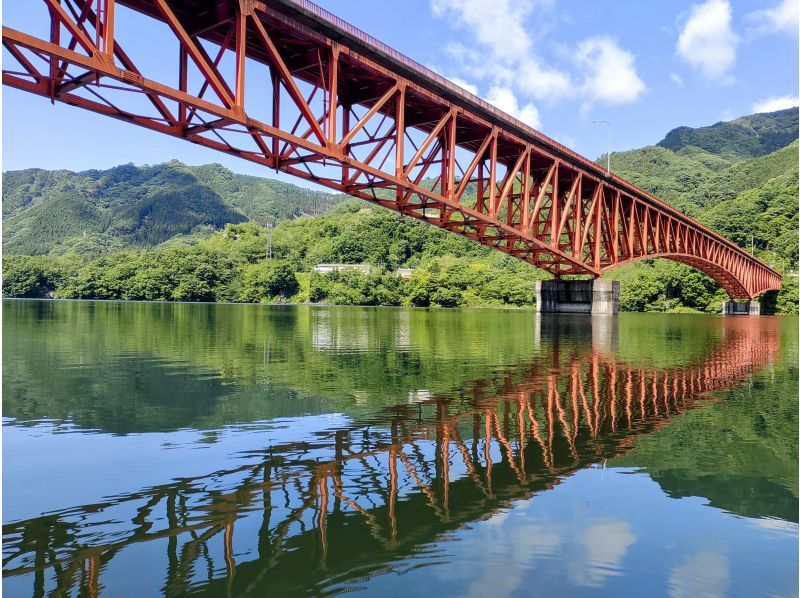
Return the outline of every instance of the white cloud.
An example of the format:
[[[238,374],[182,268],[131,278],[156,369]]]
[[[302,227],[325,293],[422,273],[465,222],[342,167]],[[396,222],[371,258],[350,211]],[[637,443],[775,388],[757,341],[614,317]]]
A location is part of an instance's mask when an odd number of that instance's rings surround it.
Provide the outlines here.
[[[671,598],[693,598],[697,596],[724,596],[730,581],[730,574],[727,557],[717,552],[708,551],[687,556],[684,563],[673,568],[669,577],[669,594]]]
[[[533,3],[529,0],[432,0],[432,8],[435,15],[440,16],[446,13],[455,18],[460,25],[470,30],[478,42],[488,48],[497,58],[512,59],[530,51],[531,41],[522,25],[525,17],[533,8]]]
[[[545,10],[552,5],[552,0],[431,0],[432,10],[436,16],[447,17],[460,28],[466,30],[477,43],[469,46],[459,43],[448,44],[445,51],[461,64],[465,72],[478,79],[487,80],[494,86],[513,87],[530,98],[555,101],[571,95],[574,91],[569,75],[555,68],[547,66],[535,55],[533,40],[524,25],[526,17],[535,9]]]
[[[771,9],[755,11],[747,15],[747,18],[756,22],[760,32],[798,34],[798,23],[800,20],[800,2],[797,0],[782,0],[778,5]]]
[[[563,133],[559,131],[550,131],[546,130],[542,132],[544,132],[553,139],[557,141],[563,145],[573,150],[578,147],[578,143],[576,139],[570,135]]]
[[[473,542],[460,542],[465,537],[460,533],[454,536],[452,567],[440,573],[442,580],[458,582],[469,586],[452,586],[462,596],[503,596],[531,594],[531,579],[536,579],[542,586],[537,588],[542,595],[557,595],[553,590],[557,587],[567,594],[586,594],[585,588],[602,588],[605,594],[613,594],[613,588],[607,585],[609,580],[624,573],[627,565],[626,560],[638,540],[630,522],[608,517],[599,517],[568,489],[577,483],[580,488],[590,480],[599,488],[601,481],[599,470],[591,470],[566,479],[554,499],[549,495],[518,501],[511,508],[471,526],[468,533]],[[604,475],[620,476],[615,471]],[[579,475],[584,481],[575,481]]]
[[[570,96],[574,90],[572,81],[569,75],[558,70],[541,65],[535,56],[527,56],[519,64],[513,78],[517,80],[521,89],[536,99],[550,99],[555,100]]]
[[[470,597],[483,597],[488,595],[505,596],[519,593],[525,578],[525,573],[537,559],[551,557],[562,542],[560,534],[549,526],[533,524],[529,525],[520,525],[518,516],[496,522],[494,516],[488,520],[487,524],[481,531],[482,546],[491,546],[492,554],[502,558],[480,559],[481,565],[477,565],[478,571],[470,571],[466,576],[472,579],[464,595]]]
[[[512,116],[534,128],[539,128],[541,124],[538,111],[534,105],[530,103],[528,103],[521,107],[513,91],[509,88],[496,86],[490,89],[486,99],[489,102]]]
[[[770,535],[791,537],[796,539],[799,529],[797,523],[787,521],[779,519],[766,517],[766,518],[752,519],[748,520],[750,524],[772,533]]]
[[[736,60],[736,49],[740,39],[731,29],[732,9],[728,0],[707,0],[705,3],[693,6],[691,13],[679,36],[677,47],[677,53],[691,65],[700,71],[702,75],[711,80],[722,80]]]
[[[607,104],[620,104],[634,102],[647,88],[637,73],[635,67],[635,58],[633,54],[619,47],[615,41],[608,37],[602,36],[586,39],[577,46],[576,59],[583,71],[583,90],[589,98]]]
[[[435,16],[443,17],[470,36],[469,43],[450,43],[444,49],[460,67],[460,74],[489,87],[488,100],[521,120],[538,128],[540,124],[539,111],[530,101],[553,103],[564,99],[581,97],[586,103],[620,104],[635,101],[647,88],[636,72],[634,55],[607,37],[594,37],[581,41],[568,56],[569,63],[566,68],[551,65],[537,53],[542,34],[540,26],[529,31],[525,24],[526,18],[535,13],[539,22],[554,5],[554,0],[430,0]]]
[[[586,587],[602,587],[607,577],[619,574],[621,563],[630,545],[636,541],[636,537],[632,533],[628,522],[616,521],[608,521],[591,525],[583,534],[581,542],[585,548],[585,554],[571,561],[575,566],[569,568],[569,578],[576,585]]]
[[[681,86],[683,85],[683,80],[681,76],[676,73],[671,73],[669,77],[676,85]]]
[[[429,69],[442,76],[474,95],[478,95],[478,90],[477,86],[457,76],[451,76],[446,73],[445,70],[440,68],[437,65],[430,63],[424,65]]]
[[[796,95],[788,95],[784,96],[777,96],[768,98],[755,102],[752,107],[752,112],[756,113],[767,112],[772,112],[800,105],[800,98]]]
[[[444,48],[445,52],[458,62],[477,59],[478,55],[475,51],[458,42],[449,42]]]

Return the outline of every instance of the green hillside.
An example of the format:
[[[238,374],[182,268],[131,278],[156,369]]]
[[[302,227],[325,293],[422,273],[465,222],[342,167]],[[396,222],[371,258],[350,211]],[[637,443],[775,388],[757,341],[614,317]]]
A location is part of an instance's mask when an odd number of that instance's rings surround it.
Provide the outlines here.
[[[754,114],[725,122],[719,122],[711,126],[697,128],[679,127],[669,132],[657,145],[678,153],[684,152],[690,154],[696,159],[700,150],[731,162],[768,154],[787,145],[798,138],[798,108],[791,108],[774,112]]]
[[[535,281],[548,275],[496,251],[393,212],[342,196],[303,190],[273,180],[236,175],[218,165],[190,167],[174,162],[151,167],[122,166],[108,171],[73,173],[33,170],[4,174],[4,295],[167,300],[266,301],[288,300],[351,304],[404,304],[428,306],[532,305]],[[798,152],[796,111],[783,111],[697,129],[681,129],[680,137],[703,145],[652,146],[612,155],[612,170],[732,239],[787,275],[776,303],[779,312],[797,312],[798,222]],[[725,294],[712,279],[688,266],[667,260],[651,260],[615,269],[609,276],[622,281],[621,309],[633,311],[689,311],[718,312]],[[353,271],[324,276],[313,273],[313,265],[323,262],[373,264],[372,276]],[[753,132],[735,153],[734,132],[744,128]],[[408,282],[392,274],[398,267],[415,270]],[[761,149],[782,144],[773,151],[760,156]],[[262,225],[278,221],[273,233]],[[46,254],[37,258],[10,254]]]
[[[219,230],[227,223],[237,223],[249,220],[265,225],[307,214],[321,213],[342,200],[343,196],[314,191],[270,179],[236,174],[217,164],[192,167],[174,161],[154,166],[123,165],[107,170],[92,170],[78,173],[35,169],[6,172],[3,176],[3,248],[6,253],[39,254],[75,249],[80,253],[99,253],[133,247],[151,247],[175,237],[199,231]]]

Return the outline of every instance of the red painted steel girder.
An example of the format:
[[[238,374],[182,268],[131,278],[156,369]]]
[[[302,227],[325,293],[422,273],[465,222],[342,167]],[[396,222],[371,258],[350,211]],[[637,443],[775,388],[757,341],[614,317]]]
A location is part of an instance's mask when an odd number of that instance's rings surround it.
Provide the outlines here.
[[[16,65],[4,67],[3,84],[155,130],[280,170],[384,206],[470,238],[560,276],[596,275],[637,260],[663,257],[694,265],[718,281],[732,298],[750,298],[780,287],[780,274],[738,246],[619,177],[607,175],[602,168],[305,0],[218,0],[43,0],[51,34],[47,40],[3,27],[3,43]],[[174,61],[173,80],[164,83],[129,56],[115,33],[134,10],[162,23],[163,42],[177,43],[179,52],[163,61]]]

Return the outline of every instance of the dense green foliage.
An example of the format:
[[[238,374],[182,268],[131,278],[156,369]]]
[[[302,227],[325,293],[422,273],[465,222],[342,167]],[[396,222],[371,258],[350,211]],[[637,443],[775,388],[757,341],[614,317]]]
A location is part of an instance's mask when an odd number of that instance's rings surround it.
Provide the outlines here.
[[[185,239],[185,243],[169,242],[151,250],[123,251],[84,260],[72,253],[61,256],[9,256],[4,266],[4,292],[5,296],[179,301],[318,302],[346,305],[402,305],[430,306],[531,305],[535,300],[534,280],[545,275],[501,254],[451,234],[382,209],[349,204],[328,215],[283,223],[271,231],[252,222],[232,225],[208,237]],[[370,275],[351,269],[324,275],[311,271],[318,262],[345,263],[367,262],[375,265]],[[401,266],[415,269],[409,281],[405,281],[394,271]],[[272,257],[267,257],[271,237]]]
[[[56,288],[63,284],[67,267],[66,263],[54,261],[42,256],[12,256],[4,257],[3,264],[3,295],[12,297],[29,298],[43,298],[52,297]]]
[[[535,282],[546,274],[469,240],[344,196],[308,191],[267,179],[236,175],[216,164],[191,168],[175,161],[151,167],[122,166],[106,171],[70,172],[33,170],[4,173],[3,199],[5,260],[3,291],[5,296],[214,301],[307,301],[340,304],[439,306],[530,305],[535,301]],[[769,300],[780,313],[797,313],[798,230],[798,151],[796,110],[787,110],[697,129],[675,129],[659,145],[612,155],[612,169],[618,174],[696,218],[787,274],[782,292]],[[686,311],[717,312],[726,295],[710,277],[687,266],[662,259],[632,264],[609,273],[622,282],[621,309],[637,311]],[[374,266],[370,275],[351,270],[325,275],[311,273],[318,263],[365,263]],[[395,273],[398,268],[414,269],[406,282]]]

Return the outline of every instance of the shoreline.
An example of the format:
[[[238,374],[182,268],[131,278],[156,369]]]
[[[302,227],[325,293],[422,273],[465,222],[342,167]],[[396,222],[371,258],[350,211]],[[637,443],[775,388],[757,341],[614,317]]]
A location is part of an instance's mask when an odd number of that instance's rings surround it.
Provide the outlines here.
[[[9,297],[3,296],[2,301],[74,302],[89,302],[139,304],[180,305],[259,306],[272,307],[302,307],[325,308],[392,309],[429,310],[469,311],[492,310],[519,311],[531,311],[536,314],[535,304],[529,306],[493,305],[466,307],[450,307],[432,306],[424,307],[405,305],[398,306],[386,305],[352,305],[306,302],[270,303],[238,302],[169,301],[106,299],[41,298]],[[667,314],[677,316],[722,316],[722,313],[714,313],[679,311],[620,311],[619,314]],[[797,314],[762,314],[761,317],[772,317],[776,316],[797,317]],[[570,315],[593,315],[591,314],[566,314]]]

